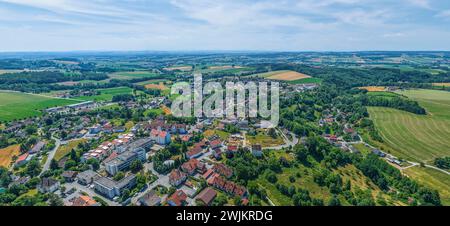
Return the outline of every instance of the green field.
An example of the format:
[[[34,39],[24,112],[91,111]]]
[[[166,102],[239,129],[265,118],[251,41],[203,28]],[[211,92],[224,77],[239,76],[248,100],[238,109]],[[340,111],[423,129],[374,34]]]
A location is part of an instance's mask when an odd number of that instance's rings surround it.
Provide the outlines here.
[[[389,108],[379,107],[368,107],[369,113],[381,135],[388,151],[403,158],[416,161],[423,161],[428,163],[437,157],[450,156],[450,92],[430,90],[407,90],[398,93],[417,101],[427,110],[428,115],[418,115],[407,112]]]
[[[0,91],[0,121],[9,121],[18,119],[22,119],[30,117],[38,116],[42,114],[41,110],[52,107],[67,105],[77,103],[81,102],[80,101],[68,99],[63,99],[41,96],[43,95],[38,95],[22,93],[18,92]]]
[[[101,93],[99,95],[89,96],[84,96],[76,97],[73,99],[76,99],[86,101],[111,101],[113,96],[121,94],[130,94],[132,93],[132,89],[128,87],[119,87],[115,88],[101,89],[97,90]]]
[[[141,78],[148,77],[149,79],[153,77],[160,76],[159,74],[147,71],[129,71],[127,72],[118,72],[110,74],[109,77],[112,79],[120,79],[124,80],[137,78]]]
[[[441,199],[443,205],[450,205],[450,175],[447,175],[439,171],[430,168],[418,167],[412,167],[402,171],[410,177],[422,184],[430,187],[439,191]]]

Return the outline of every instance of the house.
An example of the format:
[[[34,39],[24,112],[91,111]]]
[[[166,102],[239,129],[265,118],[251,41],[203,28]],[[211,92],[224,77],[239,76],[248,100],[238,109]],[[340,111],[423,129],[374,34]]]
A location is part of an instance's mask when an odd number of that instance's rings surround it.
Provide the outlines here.
[[[220,160],[222,157],[222,149],[220,148],[216,148],[212,150],[212,153],[213,155],[216,160]]]
[[[244,197],[247,193],[245,187],[238,185],[231,181],[224,179],[217,174],[213,175],[215,176],[210,177],[207,181],[208,184],[214,186],[214,187],[227,193],[233,195],[240,197]]]
[[[32,156],[28,153],[23,153],[25,154],[20,155],[17,159],[15,163],[15,166],[21,166],[25,164],[30,160]]]
[[[150,133],[150,138],[158,143],[158,144],[163,145],[169,144],[171,140],[170,140],[171,138],[170,133],[165,131],[160,130],[152,129]]]
[[[72,200],[72,205],[70,206],[100,206],[100,204],[95,201],[95,200],[90,197],[85,195],[80,195],[82,196],[77,197]]]
[[[42,193],[54,192],[55,191],[59,188],[60,184],[60,182],[52,178],[43,178],[37,186],[38,191]]]
[[[95,172],[91,170],[87,170],[77,174],[78,183],[82,184],[83,185],[87,185],[93,183],[93,181],[99,178],[100,176]]]
[[[168,198],[167,203],[171,206],[184,206],[187,202],[186,203],[187,197],[187,196],[182,190],[178,190],[175,192]]]
[[[119,181],[115,181],[109,178],[105,177],[101,177],[94,181],[94,187],[95,191],[103,195],[108,198],[112,199],[117,196],[121,195],[124,189],[132,189],[136,184],[136,177],[134,174],[130,174]]]
[[[169,182],[171,185],[176,187],[183,183],[184,183],[187,178],[187,174],[177,169],[173,169],[169,175]]]
[[[225,178],[230,178],[233,174],[233,173],[232,169],[221,163],[217,163],[219,164],[215,164],[212,168],[213,171],[221,175],[227,177]]]
[[[192,148],[185,154],[187,159],[197,158],[198,157],[202,155],[203,150],[200,145],[196,145]]]
[[[210,143],[211,150],[212,149],[220,148],[222,145],[222,141],[219,139],[214,139],[216,140],[212,140]]]
[[[261,157],[262,155],[262,148],[260,144],[254,144],[256,145],[252,145],[252,154],[257,157]]]
[[[44,146],[45,144],[45,142],[41,141],[40,141],[36,143],[28,153],[30,154],[34,154],[40,152]]]
[[[145,194],[140,198],[138,200],[141,206],[159,206],[161,203],[161,199],[156,193],[153,189]]]
[[[73,182],[77,176],[78,172],[74,171],[65,171],[60,175],[64,178],[65,182]]]
[[[181,165],[181,170],[189,175],[193,175],[196,172],[202,173],[206,171],[206,167],[204,163],[201,162],[196,159],[190,159],[190,160],[186,162]]]
[[[201,202],[202,203],[206,206],[210,205],[217,195],[217,193],[213,188],[209,187],[208,187],[203,190],[197,195],[196,200]]]

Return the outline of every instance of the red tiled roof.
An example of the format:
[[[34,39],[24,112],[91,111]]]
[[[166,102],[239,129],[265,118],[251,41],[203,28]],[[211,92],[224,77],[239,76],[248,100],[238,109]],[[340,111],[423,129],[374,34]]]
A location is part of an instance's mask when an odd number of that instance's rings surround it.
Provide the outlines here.
[[[27,153],[23,154],[17,158],[16,163],[23,161],[27,159],[29,155],[30,154]]]
[[[185,201],[186,203],[187,197],[187,196],[182,190],[178,190],[172,194],[169,198],[169,200],[173,202],[176,206],[182,206]]]

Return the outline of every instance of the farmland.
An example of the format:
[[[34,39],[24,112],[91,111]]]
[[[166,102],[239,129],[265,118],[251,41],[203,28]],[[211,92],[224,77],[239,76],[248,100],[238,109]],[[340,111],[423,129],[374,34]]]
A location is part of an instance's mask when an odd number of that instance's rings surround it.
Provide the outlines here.
[[[1,149],[0,150],[0,167],[9,167],[13,157],[19,155],[20,151],[20,145],[12,145],[5,148]]]
[[[150,78],[154,77],[159,76],[159,74],[147,71],[129,71],[127,72],[118,72],[110,74],[109,76],[111,79],[115,79],[124,80],[138,78]]]
[[[367,86],[365,87],[359,87],[359,89],[366,90],[369,92],[381,92],[386,91],[386,87],[382,86]]]
[[[152,89],[165,90],[169,88],[165,86],[163,82],[158,83],[160,84],[149,84],[145,85],[145,88],[150,89]]]
[[[450,115],[447,114],[450,112],[450,93],[441,91],[423,90],[409,90],[398,93],[418,101],[421,106],[425,107],[428,113],[427,115],[418,115],[394,109],[379,107],[368,107],[369,113],[380,133],[383,138],[387,150],[400,157],[411,160],[428,162],[437,157],[448,156],[450,153],[449,146],[450,148]]]
[[[311,76],[304,74],[292,71],[275,71],[271,72],[260,74],[260,77],[264,77],[268,79],[274,80],[289,81],[301,80],[302,79],[311,78]]]
[[[80,102],[76,100],[55,98],[38,95],[16,92],[0,91],[0,121],[8,121],[30,117],[38,116],[42,114],[41,110],[52,107],[72,104]]]
[[[430,168],[418,167],[412,167],[403,171],[405,174],[421,183],[421,184],[426,185],[439,191],[440,195],[443,205],[450,205],[450,175],[447,175],[439,171]]]
[[[98,95],[88,96],[84,96],[76,97],[73,99],[76,99],[84,101],[111,101],[114,95],[125,94],[130,94],[132,93],[132,89],[128,87],[119,87],[115,88],[101,89],[97,90],[101,93]]]
[[[179,70],[180,71],[188,71],[192,70],[192,66],[171,66],[173,67],[168,67],[164,68],[164,70],[171,71]]]
[[[434,83],[431,85],[438,87],[450,87],[450,83]]]

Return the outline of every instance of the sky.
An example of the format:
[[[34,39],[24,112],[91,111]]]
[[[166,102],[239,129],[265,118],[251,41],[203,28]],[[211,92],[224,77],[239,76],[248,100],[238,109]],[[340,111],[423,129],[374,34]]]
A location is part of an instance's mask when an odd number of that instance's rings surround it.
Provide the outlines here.
[[[139,50],[178,51],[212,50],[277,51],[354,51],[377,50],[450,50],[450,1],[446,0],[213,0],[0,0],[0,52],[25,51],[127,51]]]

